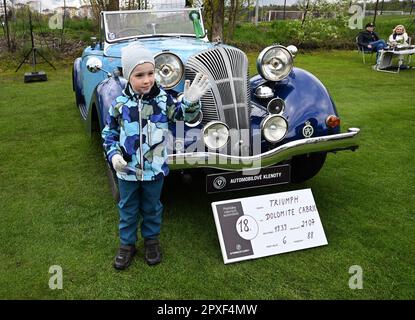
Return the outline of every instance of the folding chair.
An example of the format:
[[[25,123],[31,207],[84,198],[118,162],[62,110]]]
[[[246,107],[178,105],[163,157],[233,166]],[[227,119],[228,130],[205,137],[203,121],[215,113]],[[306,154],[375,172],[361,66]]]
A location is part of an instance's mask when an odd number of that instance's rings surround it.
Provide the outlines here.
[[[355,41],[357,48],[359,54],[362,54],[363,62],[365,65],[365,55],[370,54],[371,59],[372,59],[373,53],[373,51],[364,50],[367,49],[363,46],[359,45],[358,38],[358,36],[356,36]]]

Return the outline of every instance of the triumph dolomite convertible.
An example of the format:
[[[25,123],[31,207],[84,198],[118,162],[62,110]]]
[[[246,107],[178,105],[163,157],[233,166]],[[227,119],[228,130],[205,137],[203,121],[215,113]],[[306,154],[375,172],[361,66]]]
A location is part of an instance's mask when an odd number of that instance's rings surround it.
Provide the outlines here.
[[[177,122],[170,125],[171,136],[168,140],[169,166],[171,172],[186,175],[202,170],[205,176],[207,193],[277,184],[302,182],[311,178],[322,168],[328,152],[344,150],[355,150],[358,146],[359,129],[351,128],[346,132],[340,133],[340,120],[334,103],[325,87],[316,77],[304,70],[292,66],[297,49],[293,46],[272,45],[259,53],[257,60],[258,74],[250,78],[248,74],[248,60],[246,54],[239,49],[217,42],[207,40],[200,9],[187,9],[102,12],[100,37],[98,42],[95,38],[73,65],[73,87],[78,108],[89,132],[103,129],[108,109],[114,99],[121,94],[128,81],[122,77],[121,60],[121,48],[133,42],[139,42],[154,54],[156,66],[156,82],[178,101],[182,100],[185,79],[193,80],[198,71],[208,76],[211,86],[201,99],[201,110],[197,118],[191,123]],[[114,172],[108,165],[108,171],[114,195],[118,192]]]

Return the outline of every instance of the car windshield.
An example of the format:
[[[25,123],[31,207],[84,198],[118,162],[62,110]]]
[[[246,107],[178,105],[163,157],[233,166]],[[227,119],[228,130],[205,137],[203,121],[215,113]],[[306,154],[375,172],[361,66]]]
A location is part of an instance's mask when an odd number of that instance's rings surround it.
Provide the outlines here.
[[[190,19],[189,15],[191,12],[200,14],[199,10],[191,9],[171,9],[173,10],[153,11],[130,11],[104,12],[104,20],[106,35],[106,40],[109,42],[136,37],[158,35],[170,35],[168,34],[195,36],[194,22]],[[202,23],[200,20],[200,27],[202,27]]]

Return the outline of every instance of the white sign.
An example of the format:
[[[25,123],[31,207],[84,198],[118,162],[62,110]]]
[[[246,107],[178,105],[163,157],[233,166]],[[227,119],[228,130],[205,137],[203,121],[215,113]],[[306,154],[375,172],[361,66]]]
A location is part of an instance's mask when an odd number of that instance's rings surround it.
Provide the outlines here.
[[[311,189],[303,189],[294,191],[215,202],[211,203],[214,216],[222,253],[225,264],[298,250],[320,246],[328,244]]]

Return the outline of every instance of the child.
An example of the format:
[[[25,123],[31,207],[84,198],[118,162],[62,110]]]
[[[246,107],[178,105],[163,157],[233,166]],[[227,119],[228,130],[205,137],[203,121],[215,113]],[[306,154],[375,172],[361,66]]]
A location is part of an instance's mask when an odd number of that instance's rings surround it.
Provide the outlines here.
[[[122,95],[116,98],[109,109],[106,120],[106,125],[102,132],[107,158],[117,174],[119,184],[120,200],[118,204],[120,219],[119,224],[120,246],[114,261],[114,267],[119,270],[126,269],[130,264],[136,252],[135,244],[137,240],[138,214],[141,214],[141,234],[144,239],[145,259],[150,266],[161,262],[161,250],[158,238],[160,231],[163,207],[160,201],[160,196],[164,178],[168,174],[167,155],[164,133],[168,130],[168,122],[179,120],[191,121],[198,115],[200,108],[199,98],[208,90],[210,85],[206,75],[197,74],[191,86],[188,79],[185,83],[183,102],[174,103],[173,98],[155,83],[155,64],[153,56],[149,50],[137,44],[132,44],[122,49],[121,60],[124,77],[129,80]]]

